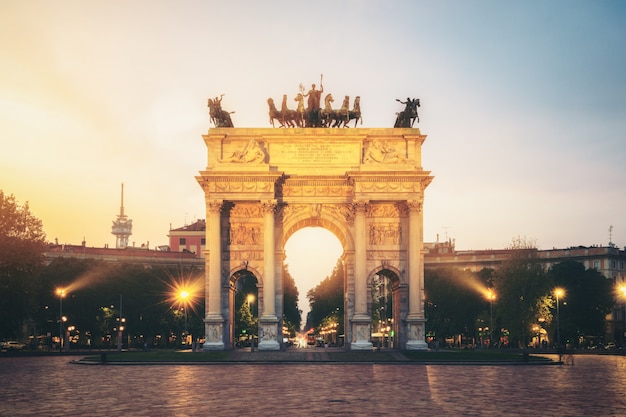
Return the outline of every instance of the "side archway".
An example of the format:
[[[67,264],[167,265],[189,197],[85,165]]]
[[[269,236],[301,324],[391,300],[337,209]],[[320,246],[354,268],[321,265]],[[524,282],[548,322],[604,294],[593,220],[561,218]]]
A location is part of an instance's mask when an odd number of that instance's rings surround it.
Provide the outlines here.
[[[375,269],[368,278],[368,289],[371,296],[369,300],[368,311],[371,311],[373,329],[372,330],[374,344],[379,347],[398,348],[405,342],[406,338],[402,330],[402,323],[404,323],[408,309],[407,285],[402,283],[402,273],[395,267],[389,265],[385,265]]]

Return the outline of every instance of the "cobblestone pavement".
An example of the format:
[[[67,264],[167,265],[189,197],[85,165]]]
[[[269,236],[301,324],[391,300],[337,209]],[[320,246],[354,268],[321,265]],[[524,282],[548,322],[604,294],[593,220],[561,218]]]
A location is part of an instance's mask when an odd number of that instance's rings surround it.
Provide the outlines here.
[[[202,366],[184,365],[92,366],[69,364],[70,357],[26,357],[0,358],[0,416],[239,416],[418,416],[425,415],[450,416],[626,416],[626,356],[575,356],[574,366],[519,366],[391,364],[296,364],[271,364],[251,363]],[[301,352],[305,356],[314,352]]]

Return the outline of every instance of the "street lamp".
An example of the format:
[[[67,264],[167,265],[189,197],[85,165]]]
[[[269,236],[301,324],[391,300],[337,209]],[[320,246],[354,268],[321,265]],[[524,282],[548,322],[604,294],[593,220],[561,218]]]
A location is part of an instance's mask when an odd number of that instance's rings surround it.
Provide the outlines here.
[[[625,345],[626,331],[626,284],[622,284],[619,288],[619,290],[620,294],[624,301],[624,325],[622,335],[622,340],[621,345],[623,346]]]
[[[57,288],[56,291],[56,295],[59,296],[60,303],[59,324],[59,345],[60,351],[62,351],[63,345],[64,334],[63,333],[63,320],[62,303],[62,299],[65,297],[66,293],[66,289],[62,288]]]
[[[494,327],[493,326],[493,303],[496,298],[495,292],[493,292],[493,289],[489,288],[487,292],[486,296],[490,303],[490,323],[489,344],[489,348],[492,348],[492,335]]]
[[[556,302],[557,322],[557,349],[560,350],[560,318],[559,301],[565,294],[565,293],[564,289],[560,288],[555,288],[554,290],[554,294],[556,298]]]
[[[247,299],[248,306],[250,313],[251,317],[253,317],[252,308],[251,304],[254,302],[255,298],[254,294],[248,294]],[[251,339],[251,351],[254,351],[254,335],[252,331],[249,335]]]
[[[179,294],[179,297],[183,306],[184,312],[184,331],[185,345],[187,342],[187,310],[188,300],[190,295],[189,291],[182,289]]]

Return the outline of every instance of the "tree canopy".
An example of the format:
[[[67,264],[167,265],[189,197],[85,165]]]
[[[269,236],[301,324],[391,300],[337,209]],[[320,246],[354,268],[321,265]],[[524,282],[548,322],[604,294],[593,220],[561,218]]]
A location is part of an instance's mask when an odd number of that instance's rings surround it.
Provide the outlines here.
[[[16,338],[24,320],[32,313],[35,306],[35,295],[38,291],[38,276],[43,264],[43,254],[45,247],[45,237],[42,224],[30,211],[28,203],[20,205],[13,195],[7,195],[0,189],[0,291],[1,295],[0,300],[0,338]]]
[[[329,316],[338,316],[341,321],[340,325],[341,329],[338,331],[343,331],[344,290],[344,269],[341,260],[338,260],[330,276],[327,277],[314,288],[310,290],[307,294],[310,306],[310,311],[307,318],[306,325],[307,328],[319,327],[323,323],[325,318]]]

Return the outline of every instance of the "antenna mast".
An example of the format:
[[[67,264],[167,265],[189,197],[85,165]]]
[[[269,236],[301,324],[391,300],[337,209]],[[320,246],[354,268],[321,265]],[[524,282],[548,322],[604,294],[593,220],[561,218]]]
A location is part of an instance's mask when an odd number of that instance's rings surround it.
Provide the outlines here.
[[[116,220],[113,221],[112,232],[116,237],[116,248],[123,249],[128,247],[128,243],[129,237],[132,233],[132,220],[127,218],[124,212],[124,185],[122,182],[121,187],[121,201],[120,212]]]
[[[124,183],[121,183],[121,200],[120,213],[119,217],[121,218],[125,217],[124,212]]]

